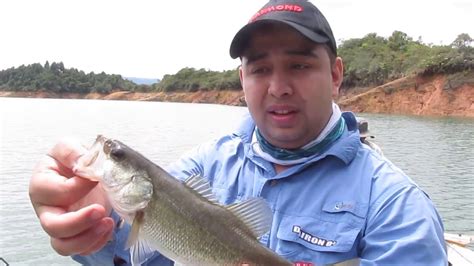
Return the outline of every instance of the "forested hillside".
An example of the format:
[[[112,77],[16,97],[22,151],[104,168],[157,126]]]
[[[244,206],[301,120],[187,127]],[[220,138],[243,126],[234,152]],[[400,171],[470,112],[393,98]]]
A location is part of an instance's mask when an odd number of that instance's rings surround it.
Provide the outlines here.
[[[84,71],[73,68],[66,68],[62,62],[55,62],[51,63],[47,62],[45,64],[35,63],[30,65],[7,69],[0,72],[0,90],[17,91],[48,91],[62,93],[88,93],[93,92],[104,93],[108,93],[114,90],[138,90],[142,87],[128,80],[124,79],[119,75],[110,75],[103,72],[98,74],[91,72],[87,74]]]
[[[466,33],[459,34],[455,40],[449,45],[440,45],[424,44],[420,38],[416,40],[404,33],[396,30],[390,37],[385,38],[373,33],[368,34],[362,38],[351,39],[343,41],[338,48],[338,55],[343,58],[345,71],[343,89],[349,89],[362,86],[377,86],[398,78],[415,74],[421,76],[428,76],[436,74],[447,74],[474,70],[474,49],[472,45],[473,39]],[[200,90],[241,90],[237,69],[220,72],[202,69],[184,68],[174,74],[165,75],[160,82],[150,85],[138,85],[117,75],[110,75],[103,72],[98,74],[92,72],[87,74],[80,70],[73,68],[66,68],[62,62],[47,62],[43,64],[37,63],[25,66],[15,67],[0,71],[0,90],[25,92],[46,91],[61,93],[88,93],[92,92],[109,93],[116,90],[138,92],[194,92]]]
[[[349,88],[356,86],[376,86],[403,77],[415,74],[422,76],[428,76],[436,74],[450,74],[455,72],[470,71],[474,70],[474,47],[471,46],[473,40],[469,35],[464,33],[459,35],[450,45],[428,45],[423,43],[420,39],[415,41],[404,33],[396,30],[389,38],[384,38],[372,33],[360,39],[351,39],[343,42],[338,48],[339,54],[344,60],[345,75],[344,76],[344,87]]]

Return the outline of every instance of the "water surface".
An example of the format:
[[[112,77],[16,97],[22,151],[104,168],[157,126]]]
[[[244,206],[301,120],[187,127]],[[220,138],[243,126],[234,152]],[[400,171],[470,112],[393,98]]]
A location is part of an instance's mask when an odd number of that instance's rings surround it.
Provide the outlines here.
[[[158,164],[166,165],[197,144],[234,129],[235,123],[245,112],[245,108],[218,105],[117,101],[0,98],[0,256],[13,265],[75,265],[70,259],[57,255],[50,246],[48,237],[42,230],[31,206],[28,195],[28,183],[33,167],[55,142],[65,136],[75,136],[86,144],[92,143],[98,133],[116,138],[128,143]],[[369,120],[370,129],[376,136],[375,140],[382,148],[386,156],[407,173],[430,195],[442,215],[447,231],[474,234],[474,215],[472,205],[474,201],[474,119],[434,118],[361,114]]]

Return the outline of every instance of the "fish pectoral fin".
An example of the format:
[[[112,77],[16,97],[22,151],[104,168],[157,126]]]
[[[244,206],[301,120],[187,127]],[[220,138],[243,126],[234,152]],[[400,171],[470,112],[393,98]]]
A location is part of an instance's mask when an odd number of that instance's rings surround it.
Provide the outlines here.
[[[141,227],[143,223],[144,216],[144,212],[142,211],[137,211],[133,220],[130,231],[127,241],[126,246],[126,248],[129,248],[136,244],[138,242],[139,232]]]
[[[143,264],[154,255],[156,249],[152,247],[152,245],[145,239],[140,239],[130,248],[131,264],[134,265],[141,265]]]
[[[259,238],[270,230],[272,222],[273,214],[267,202],[262,198],[251,198],[247,200],[239,203],[228,205],[227,208],[245,223],[252,232],[254,234],[255,238]]]
[[[203,197],[212,202],[218,204],[218,202],[215,196],[212,191],[212,190],[208,181],[201,176],[196,174],[194,174],[189,177],[185,180],[185,185],[192,189]]]
[[[127,240],[126,248],[130,248],[130,252],[131,260],[132,265],[141,265],[147,261],[147,260],[153,256],[156,249],[152,247],[150,243],[145,239],[139,237],[140,229],[144,222],[144,211],[137,211],[133,220],[128,239]]]

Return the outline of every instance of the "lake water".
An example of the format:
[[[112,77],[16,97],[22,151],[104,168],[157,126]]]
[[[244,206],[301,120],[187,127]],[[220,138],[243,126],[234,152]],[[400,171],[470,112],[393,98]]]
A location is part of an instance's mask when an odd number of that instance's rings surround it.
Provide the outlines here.
[[[58,256],[49,245],[49,238],[42,230],[31,206],[28,195],[28,183],[33,167],[48,150],[62,137],[73,136],[88,144],[93,142],[97,133],[123,140],[157,163],[163,165],[170,163],[183,153],[197,144],[231,130],[246,109],[242,107],[200,104],[86,100],[0,98],[0,257],[14,265],[76,265],[70,258]],[[474,119],[437,118],[360,114],[370,121],[370,129],[376,136],[375,141],[382,147],[385,155],[413,178],[432,198],[441,214],[447,231],[474,235]]]

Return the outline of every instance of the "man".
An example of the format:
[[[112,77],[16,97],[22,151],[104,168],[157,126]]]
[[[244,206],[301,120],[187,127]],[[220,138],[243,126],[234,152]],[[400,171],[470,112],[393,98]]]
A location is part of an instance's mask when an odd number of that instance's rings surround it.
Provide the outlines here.
[[[178,178],[184,179],[192,173],[198,173],[209,180],[218,199],[224,205],[252,197],[264,197],[274,213],[271,231],[261,239],[262,243],[290,261],[311,263],[315,265],[328,264],[359,258],[362,265],[447,265],[441,220],[428,196],[400,170],[360,142],[356,119],[352,113],[342,113],[334,102],[343,78],[343,64],[337,53],[335,41],[328,22],[316,7],[307,1],[271,0],[235,36],[230,49],[231,57],[241,59],[240,77],[250,115],[243,120],[237,132],[199,146],[169,168],[170,173]],[[66,141],[58,143],[36,169],[30,184],[31,200],[44,229],[51,237],[52,247],[61,255],[73,255],[76,260],[85,264],[129,264],[129,253],[123,249],[129,226],[114,226],[119,220],[114,211],[109,218],[110,207],[99,185],[71,175],[70,169],[84,151],[78,143]],[[151,265],[169,265],[170,261],[157,253],[147,263]]]

